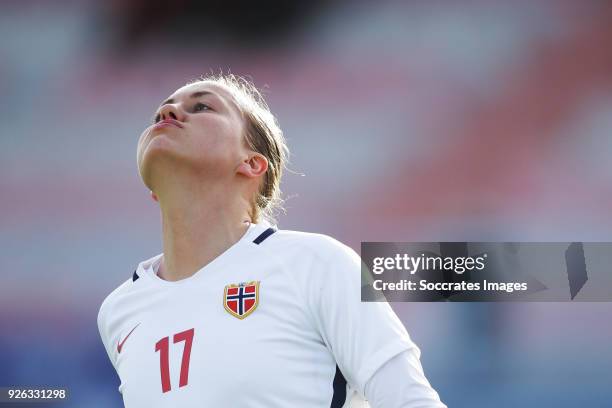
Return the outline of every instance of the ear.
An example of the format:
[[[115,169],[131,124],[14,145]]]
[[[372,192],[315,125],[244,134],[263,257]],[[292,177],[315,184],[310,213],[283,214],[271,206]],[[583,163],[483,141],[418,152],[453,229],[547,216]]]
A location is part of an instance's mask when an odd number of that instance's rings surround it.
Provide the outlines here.
[[[159,200],[156,194],[152,191],[150,191],[151,197],[154,201],[159,202]]]
[[[245,176],[249,178],[254,178],[258,177],[266,172],[268,168],[268,161],[263,155],[259,153],[251,152],[248,157],[241,162],[237,169],[237,174]]]

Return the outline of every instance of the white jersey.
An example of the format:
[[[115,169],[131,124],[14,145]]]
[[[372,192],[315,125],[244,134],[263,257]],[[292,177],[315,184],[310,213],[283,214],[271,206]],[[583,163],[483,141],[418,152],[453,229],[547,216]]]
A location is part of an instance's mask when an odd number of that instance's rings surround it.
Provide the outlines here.
[[[292,231],[276,230],[266,223],[251,224],[245,235],[225,252],[187,279],[171,282],[162,279],[155,274],[163,253],[140,263],[132,278],[123,283],[104,300],[98,315],[98,325],[103,343],[120,380],[120,389],[126,408],[157,407],[323,408],[368,406],[362,400],[366,383],[383,364],[409,348],[420,354],[400,321],[387,303],[361,303],[360,298],[360,258],[352,249],[327,236]]]

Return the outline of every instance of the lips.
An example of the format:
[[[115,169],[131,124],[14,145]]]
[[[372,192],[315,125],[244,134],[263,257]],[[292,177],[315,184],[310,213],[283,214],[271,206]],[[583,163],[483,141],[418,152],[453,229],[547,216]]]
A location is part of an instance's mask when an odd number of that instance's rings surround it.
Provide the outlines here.
[[[178,127],[179,128],[183,128],[183,125],[179,122],[173,119],[165,119],[155,124],[153,128],[156,129],[165,127],[170,126]]]

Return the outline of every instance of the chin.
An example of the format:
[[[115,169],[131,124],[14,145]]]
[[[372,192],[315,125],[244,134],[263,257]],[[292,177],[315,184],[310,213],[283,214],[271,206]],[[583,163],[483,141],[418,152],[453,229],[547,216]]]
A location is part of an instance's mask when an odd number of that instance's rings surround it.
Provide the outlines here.
[[[160,131],[157,135],[153,135],[146,145],[145,150],[145,155],[149,151],[153,149],[157,150],[158,149],[165,149],[163,150],[171,149],[176,144],[174,140],[165,133]]]
[[[172,170],[181,160],[180,155],[177,154],[176,149],[173,149],[171,144],[164,142],[153,140],[146,148],[139,158],[138,167],[140,175],[145,185],[151,189],[152,181],[162,174]]]

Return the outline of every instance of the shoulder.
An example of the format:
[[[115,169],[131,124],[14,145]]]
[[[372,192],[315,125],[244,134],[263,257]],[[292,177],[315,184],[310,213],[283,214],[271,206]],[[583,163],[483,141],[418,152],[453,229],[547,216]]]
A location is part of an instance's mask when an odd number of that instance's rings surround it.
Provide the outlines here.
[[[315,261],[321,261],[325,262],[339,258],[360,258],[353,249],[334,238],[324,234],[287,230],[279,230],[270,238],[270,249],[280,254],[293,255],[297,255],[310,258]]]
[[[330,272],[334,274],[343,274],[341,271],[351,274],[359,274],[361,263],[360,257],[353,249],[336,239],[324,234],[287,230],[279,230],[269,238],[269,243],[265,246],[270,256],[274,258],[280,263],[294,276],[302,276],[309,279],[317,276],[328,277]]]
[[[105,297],[99,308],[97,320],[99,326],[105,321],[107,316],[111,313],[118,300],[130,292],[134,282],[133,281],[132,276],[127,280]]]
[[[142,281],[141,277],[148,266],[162,255],[160,254],[139,263],[131,275],[120,285],[116,288],[108,295],[104,299],[100,306],[98,314],[98,324],[100,324],[105,318],[113,313],[113,311],[119,303],[125,304],[126,300],[130,303],[134,301],[134,293],[142,287]]]

